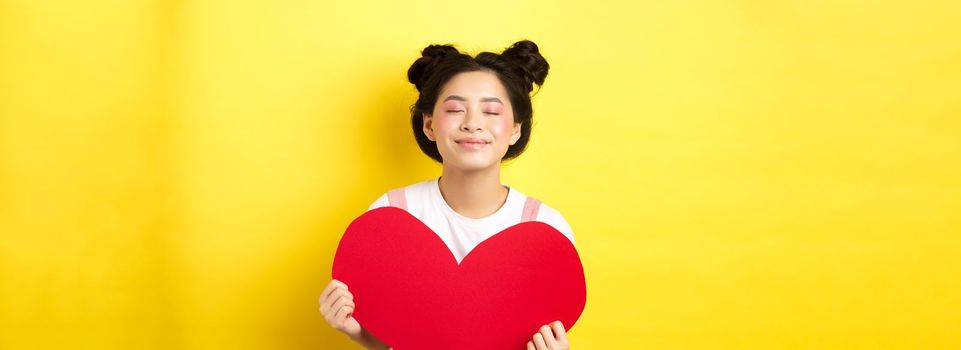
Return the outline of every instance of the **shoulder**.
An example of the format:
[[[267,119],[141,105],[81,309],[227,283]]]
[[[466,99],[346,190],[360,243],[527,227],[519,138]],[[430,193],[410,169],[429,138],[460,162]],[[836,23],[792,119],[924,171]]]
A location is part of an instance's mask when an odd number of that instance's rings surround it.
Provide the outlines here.
[[[538,209],[537,216],[537,220],[548,224],[558,230],[574,243],[575,241],[572,229],[570,225],[561,213],[545,203],[541,202],[540,208]]]
[[[431,179],[406,186],[397,189],[402,189],[410,201],[410,197],[419,198],[424,197],[430,189]],[[367,211],[382,207],[390,206],[389,195],[390,189],[379,197],[368,207]]]
[[[367,210],[369,211],[380,207],[384,207],[389,206],[388,196],[386,192],[379,197],[369,206]]]

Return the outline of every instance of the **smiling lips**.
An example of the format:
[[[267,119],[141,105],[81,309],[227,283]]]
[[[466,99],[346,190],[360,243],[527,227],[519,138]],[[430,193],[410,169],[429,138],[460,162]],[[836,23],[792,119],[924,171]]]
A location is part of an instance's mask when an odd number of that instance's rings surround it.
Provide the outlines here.
[[[479,149],[485,146],[491,142],[482,139],[476,138],[463,138],[455,141],[455,142],[461,146],[468,149]]]

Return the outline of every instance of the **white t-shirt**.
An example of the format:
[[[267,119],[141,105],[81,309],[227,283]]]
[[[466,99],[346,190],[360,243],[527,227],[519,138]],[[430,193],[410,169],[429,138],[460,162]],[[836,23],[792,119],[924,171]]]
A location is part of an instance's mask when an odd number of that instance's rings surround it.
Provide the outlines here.
[[[438,235],[451,251],[459,263],[474,248],[484,240],[505,229],[521,222],[523,208],[528,196],[504,184],[509,191],[505,202],[494,214],[481,218],[468,218],[454,211],[443,198],[438,185],[438,178],[429,180],[404,187],[408,212],[421,221]],[[574,239],[571,227],[559,212],[543,203],[541,203],[535,220],[546,223],[559,231],[574,243]],[[368,210],[390,205],[386,192],[369,206]]]

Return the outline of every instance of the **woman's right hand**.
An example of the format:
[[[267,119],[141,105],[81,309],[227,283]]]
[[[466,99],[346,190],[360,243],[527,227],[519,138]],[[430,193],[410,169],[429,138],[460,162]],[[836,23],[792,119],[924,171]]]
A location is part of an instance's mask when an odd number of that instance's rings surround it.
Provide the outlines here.
[[[353,294],[349,292],[347,285],[340,281],[336,280],[331,280],[321,294],[319,299],[320,311],[326,321],[335,329],[345,334],[351,339],[367,349],[376,350],[390,350],[389,346],[385,344],[362,327],[355,318],[352,317],[355,306],[353,299]]]
[[[358,341],[362,340],[363,329],[359,323],[352,316],[355,306],[353,299],[353,295],[349,292],[347,285],[335,279],[330,281],[321,294],[319,300],[320,308],[320,312],[328,323],[335,329],[345,334],[353,340]]]

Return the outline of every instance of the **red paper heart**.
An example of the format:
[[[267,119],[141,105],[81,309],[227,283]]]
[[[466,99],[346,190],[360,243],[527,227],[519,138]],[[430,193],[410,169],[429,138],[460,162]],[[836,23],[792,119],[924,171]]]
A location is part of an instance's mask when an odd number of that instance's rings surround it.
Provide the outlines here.
[[[583,267],[572,243],[556,229],[545,223],[533,221],[517,224],[498,233],[479,244],[458,264],[445,243],[427,226],[404,210],[393,207],[382,207],[366,212],[352,222],[341,239],[333,263],[332,277],[347,284],[356,304],[353,317],[370,332],[396,350],[464,349],[503,350],[524,350],[540,326],[559,319],[569,331],[585,307],[586,291]]]

